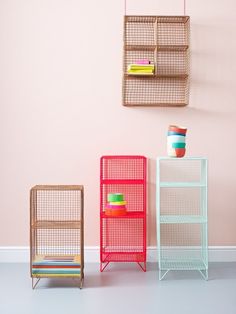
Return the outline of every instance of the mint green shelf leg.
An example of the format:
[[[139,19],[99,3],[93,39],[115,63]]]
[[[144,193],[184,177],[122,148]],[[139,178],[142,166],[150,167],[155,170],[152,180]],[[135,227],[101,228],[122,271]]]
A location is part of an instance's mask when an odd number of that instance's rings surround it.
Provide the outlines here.
[[[203,278],[207,281],[208,279],[208,269],[204,269],[206,270],[199,270],[199,271]]]
[[[157,237],[158,258],[159,274],[159,280],[162,280],[165,275],[167,272],[162,276],[161,265],[161,245],[160,239],[161,235],[160,226],[160,161],[161,160],[157,159],[157,165],[156,170],[157,168],[156,179],[156,219]]]
[[[201,252],[202,258],[205,266],[205,270],[201,270],[200,272],[205,280],[208,280],[208,223],[206,222],[201,227],[201,248],[202,246]],[[206,159],[202,159],[201,164],[201,180],[204,185],[204,186],[201,190],[201,215],[206,218],[207,222],[207,197],[208,193],[207,188],[207,175],[208,171],[207,166],[207,161]]]
[[[166,275],[169,271],[170,270],[164,270],[164,271],[159,269],[159,280],[162,280]]]

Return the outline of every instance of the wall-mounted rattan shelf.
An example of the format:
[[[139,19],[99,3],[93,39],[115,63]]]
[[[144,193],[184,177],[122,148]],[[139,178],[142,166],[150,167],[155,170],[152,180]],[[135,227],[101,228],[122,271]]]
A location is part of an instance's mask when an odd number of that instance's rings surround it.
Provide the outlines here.
[[[33,289],[41,278],[62,278],[66,277],[79,279],[81,289],[84,276],[84,254],[83,231],[83,186],[79,185],[37,185],[30,190],[30,262],[32,282]]]
[[[189,92],[189,16],[125,16],[124,21],[124,32],[123,87],[123,105],[128,106],[184,106],[188,104]],[[154,75],[137,75],[128,73],[127,69],[130,64],[135,64],[138,59],[147,59],[155,66]]]

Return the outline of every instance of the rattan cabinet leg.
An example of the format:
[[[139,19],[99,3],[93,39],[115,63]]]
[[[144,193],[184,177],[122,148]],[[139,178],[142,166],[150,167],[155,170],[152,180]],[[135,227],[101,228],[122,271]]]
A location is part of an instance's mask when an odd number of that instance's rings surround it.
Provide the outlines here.
[[[79,288],[82,289],[83,288],[84,278],[83,276],[80,281],[80,285]]]

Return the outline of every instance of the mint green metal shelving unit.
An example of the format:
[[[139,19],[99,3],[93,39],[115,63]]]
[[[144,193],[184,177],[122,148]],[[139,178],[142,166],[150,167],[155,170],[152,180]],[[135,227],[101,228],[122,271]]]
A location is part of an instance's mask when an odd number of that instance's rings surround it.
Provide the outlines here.
[[[207,212],[207,159],[200,157],[173,158],[167,157],[159,157],[157,160],[157,182],[156,186],[157,230],[158,255],[159,261],[159,278],[161,281],[170,270],[198,270],[206,281],[208,278],[208,235]]]

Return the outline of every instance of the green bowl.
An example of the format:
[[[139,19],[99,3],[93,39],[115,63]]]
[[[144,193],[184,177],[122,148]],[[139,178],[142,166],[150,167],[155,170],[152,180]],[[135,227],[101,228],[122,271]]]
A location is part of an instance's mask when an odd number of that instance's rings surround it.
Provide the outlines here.
[[[174,142],[173,144],[172,142],[172,147],[175,148],[185,148],[186,144],[187,143]]]

